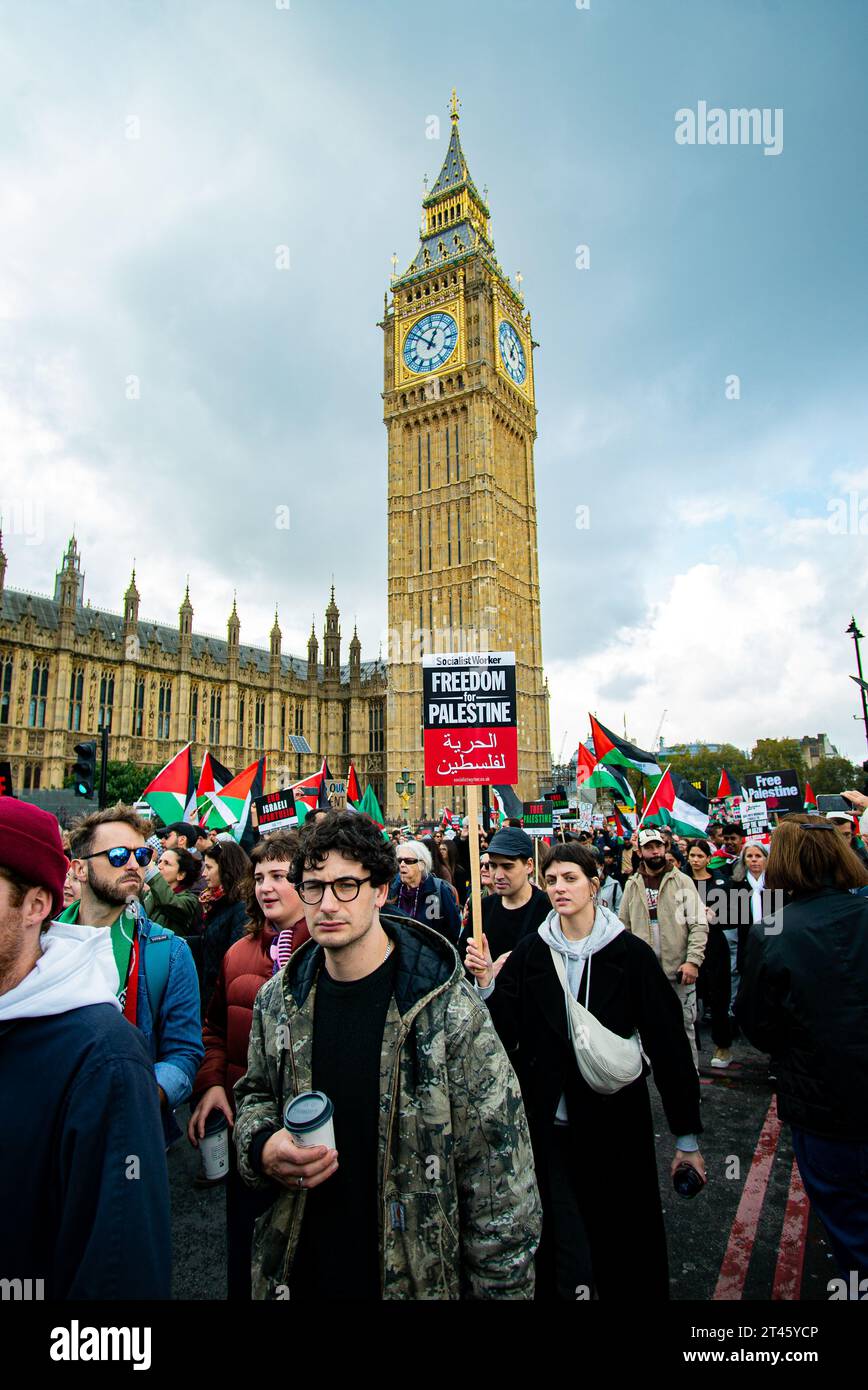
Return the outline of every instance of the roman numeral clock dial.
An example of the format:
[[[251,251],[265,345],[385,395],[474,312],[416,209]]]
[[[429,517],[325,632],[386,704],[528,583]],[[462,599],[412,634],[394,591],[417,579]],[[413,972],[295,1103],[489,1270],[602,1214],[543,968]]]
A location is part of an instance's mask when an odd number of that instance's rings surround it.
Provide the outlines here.
[[[527,367],[524,351],[519,337],[513,325],[504,319],[500,324],[498,333],[499,347],[504,368],[513,381],[518,385],[523,385],[527,376]]]
[[[409,371],[418,374],[433,371],[445,364],[454,351],[458,340],[458,327],[454,318],[446,312],[436,312],[427,315],[415,323],[406,336],[403,349],[403,360]]]

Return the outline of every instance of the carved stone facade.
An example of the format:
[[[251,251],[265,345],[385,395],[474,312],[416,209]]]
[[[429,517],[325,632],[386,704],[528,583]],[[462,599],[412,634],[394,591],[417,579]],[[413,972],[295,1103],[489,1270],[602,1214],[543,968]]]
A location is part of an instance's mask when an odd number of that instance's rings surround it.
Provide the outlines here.
[[[105,722],[110,732],[109,758],[144,766],[165,762],[189,740],[197,765],[207,749],[235,773],[266,753],[269,789],[317,771],[324,755],[334,776],[342,776],[353,758],[362,786],[370,780],[380,801],[384,792],[386,668],[382,660],[363,662],[357,633],[349,643],[349,663],[341,665],[339,614],[332,591],[323,635],[325,663],[319,661],[319,644],[312,628],[307,659],[284,655],[276,613],[268,650],[240,644],[240,622],[234,602],[225,641],[195,633],[189,589],[181,603],[177,627],[141,621],[134,573],[119,615],[84,603],[84,575],[75,538],[69,542],[52,598],[10,589],[5,585],[6,561],[0,536],[0,758],[10,761],[15,789],[62,787],[75,759],[74,744],[99,736]],[[303,734],[314,753],[296,755],[289,739]]]

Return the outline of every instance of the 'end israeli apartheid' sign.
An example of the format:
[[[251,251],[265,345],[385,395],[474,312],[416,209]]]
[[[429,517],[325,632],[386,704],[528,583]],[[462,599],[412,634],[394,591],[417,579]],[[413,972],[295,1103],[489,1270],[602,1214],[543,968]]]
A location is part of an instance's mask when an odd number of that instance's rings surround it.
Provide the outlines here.
[[[744,778],[745,785],[750,791],[752,799],[764,801],[769,811],[783,814],[802,811],[804,804],[796,771],[786,771],[755,774],[746,774]]]
[[[283,789],[254,799],[251,806],[254,824],[259,832],[260,836],[266,836],[275,832],[294,828],[298,825],[293,792],[289,789]]]
[[[515,652],[485,653],[435,653],[423,657],[424,776],[426,785],[511,785],[518,782]]]

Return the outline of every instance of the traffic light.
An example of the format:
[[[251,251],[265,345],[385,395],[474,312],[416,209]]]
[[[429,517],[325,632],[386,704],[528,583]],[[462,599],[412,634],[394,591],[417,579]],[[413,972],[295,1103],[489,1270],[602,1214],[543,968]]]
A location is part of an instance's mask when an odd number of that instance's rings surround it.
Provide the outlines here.
[[[96,769],[96,740],[75,745],[74,750],[78,758],[73,767],[74,791],[76,796],[92,799],[94,794],[94,788]]]

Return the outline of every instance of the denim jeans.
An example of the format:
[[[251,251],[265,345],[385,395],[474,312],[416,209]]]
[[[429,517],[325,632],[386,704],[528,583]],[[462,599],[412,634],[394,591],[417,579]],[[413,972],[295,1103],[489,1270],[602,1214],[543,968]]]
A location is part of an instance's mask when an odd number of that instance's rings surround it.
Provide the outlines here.
[[[861,1278],[868,1275],[868,1142],[840,1140],[821,1137],[792,1126],[793,1148],[805,1189],[828,1234],[831,1246],[842,1275],[846,1279],[854,1269]]]

